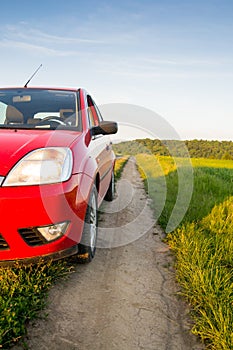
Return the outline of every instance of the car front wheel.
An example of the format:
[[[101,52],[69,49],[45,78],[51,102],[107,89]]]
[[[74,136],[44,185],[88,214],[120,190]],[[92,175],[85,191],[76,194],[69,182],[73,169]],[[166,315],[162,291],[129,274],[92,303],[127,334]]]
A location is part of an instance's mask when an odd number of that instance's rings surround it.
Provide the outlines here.
[[[98,223],[97,200],[97,192],[95,187],[94,187],[91,192],[88,205],[87,208],[85,219],[84,227],[81,241],[78,246],[78,261],[82,263],[89,262],[93,259],[95,254],[96,248],[97,237],[98,227]]]

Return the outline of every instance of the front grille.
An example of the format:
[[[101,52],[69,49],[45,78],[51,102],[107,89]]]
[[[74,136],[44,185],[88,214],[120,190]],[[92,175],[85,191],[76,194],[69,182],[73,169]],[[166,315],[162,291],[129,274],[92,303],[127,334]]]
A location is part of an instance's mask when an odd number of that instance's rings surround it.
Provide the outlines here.
[[[9,248],[8,244],[7,243],[4,239],[0,233],[0,250],[8,250]]]
[[[26,243],[31,246],[39,246],[48,243],[45,239],[36,228],[28,228],[24,229],[19,229],[18,231],[21,236]]]

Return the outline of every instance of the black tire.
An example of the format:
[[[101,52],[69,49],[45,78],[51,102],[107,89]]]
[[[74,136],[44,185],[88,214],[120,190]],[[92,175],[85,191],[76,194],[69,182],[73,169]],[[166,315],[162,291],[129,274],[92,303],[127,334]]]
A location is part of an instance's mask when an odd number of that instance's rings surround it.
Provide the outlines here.
[[[94,187],[91,192],[85,218],[84,227],[81,241],[78,245],[78,252],[77,256],[78,258],[78,262],[82,263],[91,262],[94,257],[96,249],[97,236],[98,232],[98,221],[97,198],[97,192],[95,187]]]
[[[112,171],[112,175],[110,184],[104,199],[107,201],[112,201],[114,199],[115,193],[115,182],[114,171]]]

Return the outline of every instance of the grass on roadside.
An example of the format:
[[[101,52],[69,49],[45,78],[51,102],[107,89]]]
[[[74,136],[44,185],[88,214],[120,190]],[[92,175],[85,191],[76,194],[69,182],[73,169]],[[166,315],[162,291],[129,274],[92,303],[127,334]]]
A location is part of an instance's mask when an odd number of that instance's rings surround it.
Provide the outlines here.
[[[211,349],[228,350],[233,349],[233,196],[221,203],[215,206],[210,213],[197,224],[193,223],[187,223],[183,225],[173,233],[168,235],[168,241],[176,256],[177,277],[182,289],[182,293],[192,305],[193,310],[192,315],[195,321],[195,325],[193,328],[193,333],[198,335],[209,344]]]
[[[116,159],[114,173],[116,182],[118,180],[119,180],[120,177],[125,165],[126,165],[127,162],[129,158],[129,156],[122,156],[124,157],[120,157]]]
[[[37,317],[38,312],[44,308],[46,304],[47,293],[52,284],[60,277],[68,273],[69,270],[64,261],[60,262],[55,262],[41,263],[25,266],[15,264],[13,267],[1,267],[0,270],[0,332],[0,348],[6,349],[26,334],[26,322]]]
[[[233,349],[233,161],[229,161],[201,159],[193,159],[194,185],[191,201],[188,209],[177,229],[167,235],[167,240],[176,257],[177,278],[181,287],[181,293],[192,306],[192,317],[196,321],[192,331],[204,340],[208,348],[218,350],[228,350]],[[172,157],[159,157],[158,161],[164,173],[164,177],[166,187],[164,205],[159,220],[161,226],[165,229],[175,204],[179,185],[177,172]],[[154,202],[155,212],[158,207],[157,202],[161,200],[161,171],[152,166],[152,156],[138,155],[137,160],[147,177],[147,182],[155,189],[148,191]]]

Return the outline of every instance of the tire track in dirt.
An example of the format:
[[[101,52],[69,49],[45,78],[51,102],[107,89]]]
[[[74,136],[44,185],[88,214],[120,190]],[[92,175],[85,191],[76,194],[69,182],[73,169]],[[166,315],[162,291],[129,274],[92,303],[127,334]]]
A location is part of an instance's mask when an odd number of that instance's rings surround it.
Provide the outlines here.
[[[103,212],[100,216],[99,247],[109,247],[104,249],[99,248],[92,263],[85,265],[77,265],[74,272],[67,281],[63,281],[54,286],[49,295],[48,318],[37,320],[29,324],[27,344],[31,350],[187,350],[196,350],[203,349],[197,338],[190,334],[190,327],[186,305],[175,296],[178,288],[175,282],[174,273],[172,266],[172,257],[167,246],[162,241],[162,231],[153,223],[153,215],[133,158],[131,158],[125,167],[121,179],[117,185],[118,196],[112,203],[104,204]],[[24,349],[19,344],[14,350]]]

